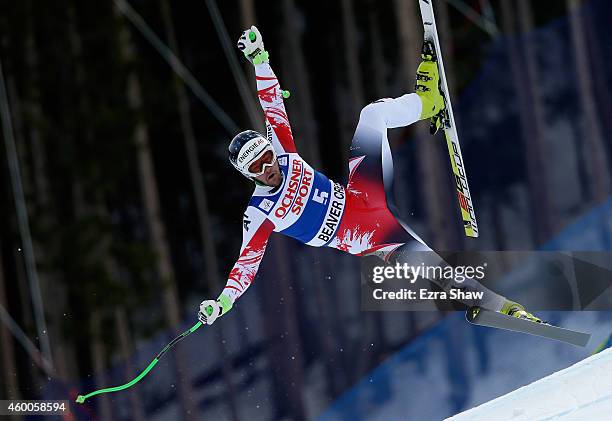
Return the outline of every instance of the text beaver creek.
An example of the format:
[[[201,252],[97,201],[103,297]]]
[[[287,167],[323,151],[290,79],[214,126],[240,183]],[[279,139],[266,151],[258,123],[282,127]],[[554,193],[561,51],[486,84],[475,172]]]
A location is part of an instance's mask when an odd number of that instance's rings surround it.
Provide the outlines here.
[[[315,202],[321,203],[321,205],[326,206],[325,215],[321,224],[316,234],[307,244],[311,246],[319,247],[327,245],[334,237],[342,220],[345,205],[346,195],[344,187],[340,184],[329,180],[330,186],[330,190],[321,192],[315,190],[315,195],[319,198],[312,200]]]
[[[290,178],[288,187],[282,199],[280,205],[275,212],[275,216],[280,218],[284,217],[289,209],[296,215],[300,214],[305,204],[305,200],[308,196],[313,178],[313,173],[308,167],[304,167],[301,160],[294,160],[292,165]]]
[[[339,183],[334,183],[333,188],[332,201],[329,207],[329,210],[325,217],[324,222],[317,236],[317,238],[325,242],[329,242],[336,231],[341,219],[343,211],[345,199],[345,192],[343,187]]]

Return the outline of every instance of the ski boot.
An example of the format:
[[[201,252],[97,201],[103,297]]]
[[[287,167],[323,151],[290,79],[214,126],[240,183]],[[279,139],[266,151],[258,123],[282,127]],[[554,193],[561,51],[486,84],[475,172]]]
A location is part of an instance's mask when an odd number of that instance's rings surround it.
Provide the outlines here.
[[[425,41],[423,45],[421,56],[423,61],[419,65],[417,70],[415,90],[421,99],[423,104],[420,119],[430,118],[430,133],[434,135],[444,123],[445,117],[445,103],[444,98],[440,89],[440,80],[437,62],[437,59],[433,45],[430,41]]]
[[[531,321],[537,323],[547,323],[530,313],[525,310],[524,306],[518,303],[508,300],[506,300],[500,312],[509,316]]]

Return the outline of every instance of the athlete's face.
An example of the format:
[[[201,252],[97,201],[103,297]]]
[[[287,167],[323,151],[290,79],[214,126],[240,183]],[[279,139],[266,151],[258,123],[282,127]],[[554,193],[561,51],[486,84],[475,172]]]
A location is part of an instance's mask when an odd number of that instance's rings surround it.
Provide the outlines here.
[[[271,166],[266,166],[264,173],[256,177],[255,178],[259,181],[269,186],[273,187],[277,187],[281,184],[282,180],[282,176],[277,159]]]

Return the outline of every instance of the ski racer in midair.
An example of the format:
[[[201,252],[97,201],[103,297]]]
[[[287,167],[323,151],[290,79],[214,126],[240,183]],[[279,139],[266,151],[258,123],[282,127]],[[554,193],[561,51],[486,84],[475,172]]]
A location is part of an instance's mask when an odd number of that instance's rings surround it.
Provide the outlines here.
[[[248,129],[235,136],[229,146],[229,159],[233,166],[245,176],[255,182],[255,189],[244,214],[243,223],[243,239],[239,257],[231,270],[225,288],[216,300],[206,300],[201,303],[198,317],[203,324],[212,324],[218,317],[227,313],[252,283],[264,254],[269,236],[274,232],[282,233],[310,246],[319,247],[332,247],[358,256],[375,255],[387,262],[403,264],[426,255],[428,265],[447,266],[446,262],[429,248],[415,233],[393,214],[388,203],[388,193],[393,177],[392,157],[387,136],[387,129],[407,126],[419,120],[434,118],[444,109],[445,103],[438,87],[439,78],[437,64],[426,54],[417,71],[416,93],[406,94],[397,98],[380,99],[362,108],[350,149],[348,184],[344,186],[331,180],[304,161],[297,152],[283,99],[288,94],[280,88],[279,83],[269,63],[269,54],[264,48],[262,37],[257,28],[253,26],[242,34],[237,46],[254,66],[259,100],[263,109],[266,121],[266,135]],[[539,322],[538,318],[527,312],[522,306],[491,291],[472,278],[460,283],[431,280],[446,290],[452,286],[474,291],[484,291],[484,298],[476,304],[484,308],[517,317]]]

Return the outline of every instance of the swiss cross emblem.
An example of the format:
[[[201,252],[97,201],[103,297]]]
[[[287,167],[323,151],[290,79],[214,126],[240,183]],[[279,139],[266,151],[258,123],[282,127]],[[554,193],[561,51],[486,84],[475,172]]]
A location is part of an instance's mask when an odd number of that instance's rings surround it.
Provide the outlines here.
[[[267,199],[264,199],[260,204],[260,208],[261,208],[267,211],[270,210],[273,205],[273,202]]]

